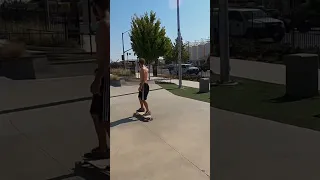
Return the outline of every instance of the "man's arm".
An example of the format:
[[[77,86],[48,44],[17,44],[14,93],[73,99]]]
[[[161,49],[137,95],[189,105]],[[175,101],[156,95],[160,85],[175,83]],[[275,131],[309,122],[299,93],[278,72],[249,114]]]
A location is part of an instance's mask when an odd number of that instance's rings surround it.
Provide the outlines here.
[[[95,81],[100,81],[101,79],[104,75],[106,71],[106,63],[109,59],[110,61],[109,52],[109,48],[110,50],[109,43],[110,45],[109,38],[109,30],[108,25],[101,25],[99,34],[99,38],[97,38],[96,46],[97,48],[97,53],[98,69],[95,77]]]
[[[142,71],[144,71],[142,67],[140,70],[140,89],[142,89],[144,82],[144,72]]]

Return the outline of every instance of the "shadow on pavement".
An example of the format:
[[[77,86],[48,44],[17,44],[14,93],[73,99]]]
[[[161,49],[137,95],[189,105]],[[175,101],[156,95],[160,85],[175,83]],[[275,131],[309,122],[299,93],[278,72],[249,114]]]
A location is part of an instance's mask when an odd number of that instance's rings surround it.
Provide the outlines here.
[[[113,127],[123,124],[137,121],[139,120],[132,117],[128,117],[128,118],[121,119],[110,123],[110,128]]]
[[[104,174],[100,172],[96,168],[88,167],[83,166],[81,163],[75,163],[75,168],[72,170],[75,172],[67,175],[63,175],[58,177],[47,179],[48,180],[110,180],[110,176]]]
[[[90,100],[92,99],[91,95],[90,97],[85,97],[73,99],[61,101],[48,103],[44,104],[37,105],[25,107],[12,109],[4,110],[0,111],[0,115],[24,111],[37,109],[49,107],[61,105],[73,103],[84,101]]]

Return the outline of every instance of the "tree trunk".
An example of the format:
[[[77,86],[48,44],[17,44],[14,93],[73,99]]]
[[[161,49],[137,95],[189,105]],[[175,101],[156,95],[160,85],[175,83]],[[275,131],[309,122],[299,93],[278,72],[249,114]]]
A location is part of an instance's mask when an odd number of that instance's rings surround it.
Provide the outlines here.
[[[158,59],[156,59],[154,64],[153,67],[153,76],[156,77],[157,77],[157,73],[158,63]]]

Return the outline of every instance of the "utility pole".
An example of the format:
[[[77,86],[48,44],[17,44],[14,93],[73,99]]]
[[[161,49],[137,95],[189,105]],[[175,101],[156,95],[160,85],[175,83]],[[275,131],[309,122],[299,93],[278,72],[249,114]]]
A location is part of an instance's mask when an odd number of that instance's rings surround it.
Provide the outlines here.
[[[125,59],[125,55],[124,44],[124,36],[123,38],[124,32],[122,32],[122,47],[123,49],[122,58],[124,65],[124,69],[126,69]]]
[[[230,67],[229,40],[229,27],[228,8],[228,0],[219,0],[219,34],[220,54],[220,82],[221,84],[230,83]]]
[[[126,68],[125,55],[125,51],[126,53],[128,51],[132,49],[127,50],[126,52],[125,50],[124,43],[124,34],[130,31],[131,30],[126,30],[128,31],[122,32],[122,50],[123,48],[122,58],[124,65],[125,70]]]
[[[46,14],[47,23],[46,28],[48,31],[50,28],[50,14],[49,10],[50,12],[49,4],[49,0],[45,0],[45,4]]]
[[[179,0],[177,0],[177,21],[178,37],[178,54],[179,70],[179,88],[182,88],[182,75],[181,60],[181,37],[180,24],[180,20],[179,5]]]

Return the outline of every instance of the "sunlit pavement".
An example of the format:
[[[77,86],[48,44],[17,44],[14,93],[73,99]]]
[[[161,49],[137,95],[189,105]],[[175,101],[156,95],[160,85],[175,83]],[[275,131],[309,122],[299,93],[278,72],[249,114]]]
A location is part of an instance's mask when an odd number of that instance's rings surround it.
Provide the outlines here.
[[[206,103],[176,96],[162,89],[160,91],[158,85],[150,84],[151,89],[159,89],[150,92],[148,100],[154,120],[147,123],[136,121],[131,118],[136,109],[139,108],[137,94],[119,96],[111,98],[111,180],[121,180],[125,179],[136,180],[146,179],[151,180],[170,180],[183,179],[187,180],[202,179],[210,179],[210,120],[209,116],[210,110],[209,103]],[[137,92],[138,86],[129,87],[111,88],[111,95],[120,91],[124,94],[132,92]]]

